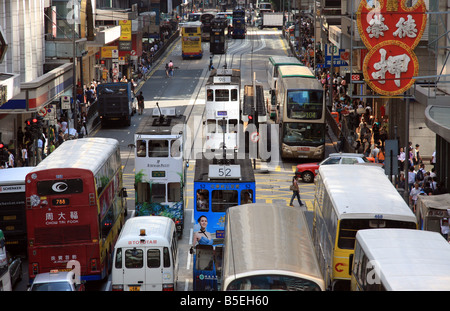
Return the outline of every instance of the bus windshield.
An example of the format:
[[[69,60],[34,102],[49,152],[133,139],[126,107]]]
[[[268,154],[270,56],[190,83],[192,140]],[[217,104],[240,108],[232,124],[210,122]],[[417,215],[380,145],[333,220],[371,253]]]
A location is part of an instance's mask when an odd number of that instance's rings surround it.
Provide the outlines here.
[[[321,145],[325,143],[325,124],[321,123],[302,123],[288,122],[283,124],[283,143],[295,146],[295,145],[314,146]]]
[[[317,120],[322,118],[323,104],[323,91],[319,90],[297,90],[293,91],[288,91],[287,116],[289,118],[303,120]]]
[[[294,277],[279,275],[261,275],[257,276],[253,276],[240,278],[236,280],[232,281],[226,290],[272,290],[295,291],[321,291],[320,287],[315,283],[309,280]]]

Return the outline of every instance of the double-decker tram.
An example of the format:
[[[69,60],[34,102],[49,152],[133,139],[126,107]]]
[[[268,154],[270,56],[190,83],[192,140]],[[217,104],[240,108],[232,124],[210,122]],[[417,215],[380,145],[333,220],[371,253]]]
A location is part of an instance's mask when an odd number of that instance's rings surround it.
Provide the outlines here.
[[[192,22],[187,22],[180,25],[181,29],[182,59],[194,58],[202,58],[203,54],[202,44],[202,25],[200,21],[196,21]]]
[[[224,235],[225,215],[228,208],[237,205],[255,202],[255,178],[250,158],[239,159],[237,154],[231,150],[226,151],[226,156],[221,149],[212,159],[208,159],[204,153],[201,158],[196,160],[194,182],[194,234],[198,234],[201,238],[195,247],[193,276],[194,290],[218,290],[217,280],[221,270],[221,252]]]
[[[214,69],[211,72],[205,87],[206,91],[205,120],[206,118],[205,141],[205,150],[216,150],[225,147],[230,150],[238,149],[239,145],[239,139],[241,111],[240,89],[241,75],[239,69]]]
[[[291,66],[280,66],[278,69],[278,78],[276,90],[277,102],[279,109],[277,121],[280,125],[280,137],[279,141],[281,158],[294,158],[323,159],[325,152],[325,131],[326,127],[325,110],[326,109],[324,91],[322,86],[308,67]]]
[[[37,274],[47,272],[53,269],[64,269],[79,266],[81,280],[100,280],[107,276],[111,265],[111,257],[118,234],[124,223],[126,212],[126,192],[123,186],[122,167],[118,140],[107,138],[83,138],[66,141],[28,173],[25,180],[29,272],[30,279],[34,279]]]
[[[227,210],[225,224],[225,236],[223,253],[222,284],[221,289],[225,291],[248,290],[274,290],[297,291],[325,291],[325,285],[315,253],[309,228],[303,211],[285,206],[273,204],[255,203],[232,207]]]
[[[169,217],[174,221],[179,235],[183,233],[185,199],[184,188],[186,181],[186,168],[183,149],[185,138],[185,129],[186,117],[174,108],[161,108],[157,107],[153,109],[152,115],[142,122],[135,134],[136,153],[135,158],[135,187],[136,191],[135,216],[144,216],[159,215]]]
[[[238,8],[233,11],[232,24],[233,28],[232,33],[232,37],[235,38],[245,38],[246,32],[245,11],[244,9]]]
[[[200,20],[202,24],[202,40],[205,41],[210,41],[211,30],[212,26],[212,21],[214,18],[215,17],[214,14],[210,13],[203,13],[201,16]]]
[[[210,53],[215,54],[224,54],[226,51],[226,47],[225,30],[227,26],[227,20],[224,18],[215,17],[211,22],[210,45]]]
[[[390,228],[417,229],[416,217],[387,177],[382,169],[376,166],[368,165],[321,165],[315,181],[314,213],[312,234],[318,260],[327,287],[336,290],[350,290],[351,270],[354,256],[355,238],[359,229]]]

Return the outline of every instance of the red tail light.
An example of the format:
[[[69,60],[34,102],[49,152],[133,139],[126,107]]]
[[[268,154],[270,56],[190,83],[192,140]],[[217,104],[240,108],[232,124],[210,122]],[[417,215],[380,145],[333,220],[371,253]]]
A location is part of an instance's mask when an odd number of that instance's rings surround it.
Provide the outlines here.
[[[174,284],[163,284],[163,286],[162,290],[165,291],[174,291]]]
[[[98,270],[97,263],[97,259],[92,259],[90,260],[91,266],[91,271],[96,271]]]

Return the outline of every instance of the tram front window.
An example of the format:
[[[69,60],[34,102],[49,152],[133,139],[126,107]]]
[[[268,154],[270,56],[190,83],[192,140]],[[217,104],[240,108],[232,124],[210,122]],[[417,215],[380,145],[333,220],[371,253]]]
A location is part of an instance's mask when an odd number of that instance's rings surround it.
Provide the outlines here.
[[[225,212],[228,208],[239,204],[238,201],[238,191],[236,190],[213,190],[212,193],[211,207],[213,212]]]
[[[167,140],[152,140],[148,142],[149,153],[149,157],[168,157],[169,153],[169,145]]]
[[[229,101],[229,90],[227,89],[216,89],[215,92],[215,100],[216,102],[223,101]]]
[[[165,201],[165,184],[163,184],[153,183],[151,186],[151,202],[156,203],[160,203]]]

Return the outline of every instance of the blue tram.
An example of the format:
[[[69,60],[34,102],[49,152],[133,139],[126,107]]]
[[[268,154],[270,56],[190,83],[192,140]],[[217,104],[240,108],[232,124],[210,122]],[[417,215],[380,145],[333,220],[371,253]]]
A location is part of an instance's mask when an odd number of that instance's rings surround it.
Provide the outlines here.
[[[232,36],[234,38],[245,38],[246,32],[245,11],[244,9],[237,9],[233,11],[233,15],[232,24],[233,25]]]
[[[223,158],[221,149],[213,159],[207,159],[204,154],[201,159],[196,160],[194,183],[194,234],[202,234],[210,238],[196,245],[194,257],[193,282],[194,290],[200,291],[211,290],[219,290],[217,280],[220,276],[221,266],[221,254],[224,235],[226,209],[230,207],[250,203],[255,203],[255,178],[250,158],[239,159],[234,151],[230,150],[227,155],[225,161],[217,158]],[[199,222],[202,216],[207,217],[207,227],[201,227]]]

